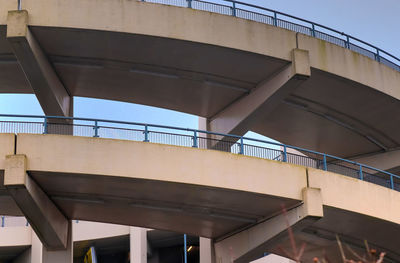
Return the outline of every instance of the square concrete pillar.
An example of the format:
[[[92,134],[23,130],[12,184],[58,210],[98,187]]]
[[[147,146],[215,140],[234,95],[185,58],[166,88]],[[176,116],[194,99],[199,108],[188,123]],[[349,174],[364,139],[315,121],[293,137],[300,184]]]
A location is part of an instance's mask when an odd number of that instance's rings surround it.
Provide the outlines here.
[[[147,263],[147,229],[138,227],[131,227],[130,230],[130,262],[133,263]]]
[[[214,248],[213,242],[211,239],[205,238],[200,237],[200,263],[214,263],[215,261],[215,256],[213,252]]]

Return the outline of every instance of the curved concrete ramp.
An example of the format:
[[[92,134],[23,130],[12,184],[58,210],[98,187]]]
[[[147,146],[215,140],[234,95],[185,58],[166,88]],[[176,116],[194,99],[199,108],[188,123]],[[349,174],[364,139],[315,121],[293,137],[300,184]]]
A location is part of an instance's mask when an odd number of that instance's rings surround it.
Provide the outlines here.
[[[26,38],[11,34],[13,26],[19,25],[7,11],[16,9],[16,1],[0,0],[0,93],[30,93],[43,94],[43,87],[47,87],[45,94],[53,94],[54,98],[48,102],[47,97],[38,96],[47,115],[68,115],[68,105],[60,105],[74,96],[92,97],[124,101],[162,107],[205,117],[213,131],[225,133],[244,133],[251,130],[285,143],[349,158],[390,151],[400,146],[400,136],[396,129],[398,122],[393,120],[392,116],[399,116],[400,73],[370,58],[321,40],[276,27],[233,17],[191,9],[134,1],[24,0],[23,6],[27,11],[25,27],[29,27],[30,42]],[[18,64],[24,65],[29,60],[16,50],[15,42],[30,43],[26,48],[44,56],[50,76],[60,76],[53,84],[43,75],[40,84],[30,86]],[[267,86],[284,73],[288,66],[295,63],[291,53],[297,48],[308,52],[309,68],[310,73],[307,79],[284,91],[284,86]],[[225,123],[225,119],[230,119],[229,112],[248,106],[248,99],[254,92],[263,89],[283,92],[280,96],[262,96],[262,103],[248,110],[246,115],[234,116],[234,123]],[[35,77],[25,69],[28,79]],[[10,30],[7,36],[6,24]]]
[[[138,142],[56,135],[2,134],[0,138],[2,155],[9,155],[0,161],[0,171],[5,171],[5,194],[9,193],[16,201],[36,231],[41,231],[43,222],[34,219],[43,216],[46,221],[45,230],[53,229],[56,237],[63,232],[53,217],[49,218],[45,216],[52,211],[59,211],[65,220],[78,219],[138,226],[188,233],[214,239],[216,256],[224,262],[230,257],[229,247],[234,249],[236,262],[245,262],[258,257],[267,251],[282,254],[278,248],[290,246],[286,230],[286,220],[294,228],[296,239],[307,242],[306,259],[322,255],[324,249],[332,259],[338,255],[335,239],[336,232],[355,250],[361,251],[364,238],[373,246],[388,252],[388,259],[399,260],[398,247],[400,232],[400,215],[397,208],[400,201],[400,193],[386,188],[355,179],[331,173],[283,163],[221,152]],[[42,210],[43,198],[39,196],[41,190],[55,207]],[[29,197],[22,200],[14,194],[16,189]],[[39,207],[33,212],[26,208],[27,204]],[[38,233],[42,240],[48,238],[50,233]],[[10,214],[20,215],[19,209],[8,210]],[[288,209],[287,215],[282,215],[282,205]],[[22,183],[18,183],[18,176],[24,175]],[[5,211],[1,202],[1,212]]]

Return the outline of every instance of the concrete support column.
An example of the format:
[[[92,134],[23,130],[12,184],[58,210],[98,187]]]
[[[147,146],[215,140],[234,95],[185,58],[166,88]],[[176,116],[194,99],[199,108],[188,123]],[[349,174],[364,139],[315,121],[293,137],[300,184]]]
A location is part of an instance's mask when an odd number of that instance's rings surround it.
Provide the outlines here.
[[[147,229],[138,227],[131,227],[130,230],[130,262],[133,263],[147,263]]]
[[[27,159],[25,155],[7,155],[5,163],[6,165],[4,175],[4,185],[8,192],[12,197],[25,216],[43,244],[49,249],[54,250],[68,250],[70,237],[71,227],[68,220],[38,184],[26,173]]]
[[[69,221],[69,227],[67,241],[67,248],[62,250],[50,250],[45,247],[43,247],[42,253],[42,259],[43,259],[42,263],[55,263],[53,262],[62,263],[73,263],[73,248],[72,223],[73,222]]]
[[[215,263],[214,247],[213,242],[211,239],[205,238],[200,237],[200,263]]]
[[[42,263],[43,247],[43,246],[40,240],[34,231],[32,231],[32,235],[31,240],[32,244],[31,245],[31,263]]]

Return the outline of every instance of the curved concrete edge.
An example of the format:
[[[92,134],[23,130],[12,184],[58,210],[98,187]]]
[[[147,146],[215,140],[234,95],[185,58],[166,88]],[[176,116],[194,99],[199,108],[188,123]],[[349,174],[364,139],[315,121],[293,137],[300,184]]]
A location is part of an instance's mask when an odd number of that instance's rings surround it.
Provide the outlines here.
[[[29,12],[29,25],[36,26],[44,26],[111,31],[164,37],[222,46],[242,50],[251,50],[256,53],[272,55],[290,61],[290,50],[294,49],[296,45],[295,33],[287,30],[277,31],[271,26],[243,19],[234,18],[224,15],[192,9],[129,0],[117,1],[100,1],[92,0],[81,2],[57,0],[41,0],[40,2],[32,0],[24,0],[23,8]],[[0,6],[13,6],[2,4],[10,0],[0,0]],[[0,24],[7,24],[2,15],[0,17]],[[284,47],[276,52],[277,46]],[[79,10],[75,7],[79,5]]]
[[[310,51],[311,67],[357,82],[370,87],[399,99],[400,91],[395,89],[400,81],[400,72],[360,54],[322,40],[277,27],[230,16],[186,8],[136,1],[99,1],[93,0],[79,1],[80,8],[76,10],[77,0],[66,1],[60,0],[25,0],[22,7],[29,11],[29,25],[66,28],[109,31],[156,36],[219,46],[255,53],[290,61],[291,57],[291,52],[295,47]],[[16,9],[16,1],[0,0],[0,6],[4,7],[0,13],[0,25],[7,24],[7,11]]]
[[[24,154],[28,157],[27,166],[27,171],[40,171],[82,174],[94,174],[132,178],[146,179],[223,188],[278,196],[302,201],[302,190],[306,185],[306,171],[304,167],[298,166],[262,159],[216,151],[150,143],[110,139],[56,135],[45,135],[19,134],[17,142],[17,154]]]
[[[324,71],[349,80],[354,81],[387,94],[400,100],[400,89],[398,89],[400,81],[400,72],[397,71],[385,65],[351,50],[330,43],[322,40],[301,34],[298,34],[298,48],[308,50],[309,52],[310,63],[313,68]]]
[[[28,159],[27,166],[27,171],[39,171],[114,176],[118,177],[147,179],[237,190],[282,197],[298,200],[303,200],[302,192],[305,187],[321,189],[323,205],[353,212],[400,224],[400,212],[397,208],[400,201],[400,192],[353,178],[325,171],[274,161],[210,150],[195,149],[191,148],[139,142],[97,138],[77,137],[61,135],[45,135],[19,134],[17,138],[17,153],[25,153]]]
[[[381,186],[338,174],[323,171],[311,168],[308,168],[308,181],[310,187],[321,189],[323,202],[324,205],[349,211],[377,218],[398,224],[400,224],[400,210],[398,209],[400,201],[400,192],[395,191]]]

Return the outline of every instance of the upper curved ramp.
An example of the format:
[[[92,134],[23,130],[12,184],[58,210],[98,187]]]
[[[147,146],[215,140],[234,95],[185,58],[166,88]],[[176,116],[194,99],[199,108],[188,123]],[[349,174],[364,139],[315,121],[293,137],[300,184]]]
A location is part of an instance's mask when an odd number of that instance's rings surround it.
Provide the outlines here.
[[[346,157],[350,157],[396,149],[400,144],[400,136],[397,131],[398,121],[393,121],[392,116],[399,116],[400,76],[399,72],[368,57],[334,44],[316,38],[273,26],[239,18],[191,9],[147,3],[138,1],[73,1],[25,0],[23,8],[29,11],[29,27],[52,64],[70,95],[118,100],[162,107],[205,117],[211,120],[216,119],[221,112],[254,91],[260,84],[272,77],[290,64],[292,50],[298,48],[308,51],[311,70],[311,77],[279,101],[275,108],[260,115],[256,122],[246,128],[287,143]],[[0,93],[28,93],[32,92],[20,69],[5,37],[6,32],[7,14],[1,11],[0,19]],[[16,9],[16,2],[1,0],[2,11]]]

